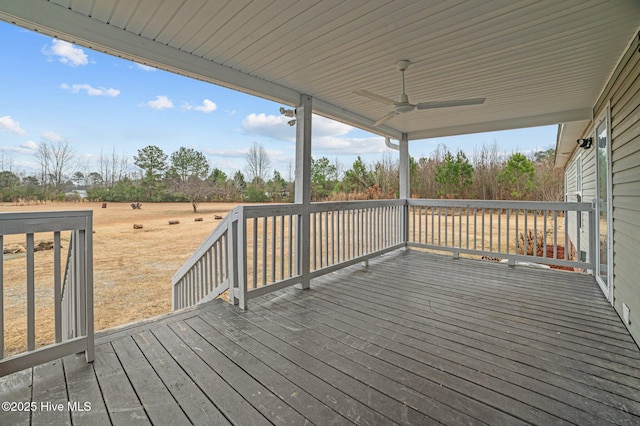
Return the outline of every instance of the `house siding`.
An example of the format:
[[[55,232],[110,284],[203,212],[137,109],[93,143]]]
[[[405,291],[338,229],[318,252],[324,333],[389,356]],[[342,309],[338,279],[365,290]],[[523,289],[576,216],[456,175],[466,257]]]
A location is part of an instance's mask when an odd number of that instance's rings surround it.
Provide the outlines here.
[[[637,43],[631,43],[631,47],[618,67],[619,72],[613,74],[616,79],[609,94],[605,94],[610,103],[612,148],[613,239],[614,275],[614,307],[622,317],[622,304],[629,306],[631,321],[629,328],[636,341],[640,343],[640,278],[640,267],[637,254],[640,253],[640,54],[637,49]]]
[[[596,196],[596,182],[595,153],[594,149],[585,150],[578,149],[573,153],[572,157],[566,167],[567,183],[566,198],[568,202],[590,202],[594,200]],[[590,251],[589,236],[589,213],[582,212],[581,228],[579,228],[581,245],[580,249],[588,255]],[[578,213],[569,213],[569,237],[572,242],[576,242],[577,238],[576,231],[578,228],[575,224]],[[581,175],[582,183],[582,190],[578,192],[578,185],[577,160],[580,156],[582,171]]]
[[[594,117],[599,118],[610,106],[612,195],[613,269],[614,276],[613,291],[613,305],[619,315],[623,316],[623,303],[629,307],[631,324],[627,325],[636,342],[640,342],[640,271],[640,263],[637,258],[640,251],[640,54],[638,50],[637,42],[632,42],[613,73],[602,94],[594,106]],[[595,198],[595,148],[587,151],[577,149],[566,167],[568,201],[575,201],[575,164],[577,156],[582,152],[583,174],[583,201],[590,201]],[[583,137],[594,137],[595,121]]]

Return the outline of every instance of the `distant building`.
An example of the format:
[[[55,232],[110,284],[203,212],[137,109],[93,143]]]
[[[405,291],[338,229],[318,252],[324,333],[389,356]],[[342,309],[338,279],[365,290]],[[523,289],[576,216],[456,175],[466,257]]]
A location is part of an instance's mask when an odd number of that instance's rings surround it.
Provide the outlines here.
[[[88,195],[86,190],[73,190],[73,191],[65,193],[65,197],[68,198],[73,198],[78,197],[81,199],[85,199],[89,196]]]

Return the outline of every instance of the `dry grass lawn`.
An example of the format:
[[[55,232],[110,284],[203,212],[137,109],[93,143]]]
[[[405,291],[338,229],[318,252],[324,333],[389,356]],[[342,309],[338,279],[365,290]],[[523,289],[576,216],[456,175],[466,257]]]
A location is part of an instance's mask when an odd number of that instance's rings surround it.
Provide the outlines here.
[[[94,210],[94,273],[95,323],[96,331],[166,313],[171,310],[171,278],[220,221],[214,219],[214,215],[225,216],[236,204],[202,203],[195,215],[189,203],[142,203],[142,210],[133,210],[128,203],[108,203],[106,209],[101,208],[101,203],[86,202],[82,203],[55,203],[24,205],[0,204],[0,212],[79,210]],[[22,255],[5,255],[4,273],[5,345],[6,354],[26,349],[26,256]],[[35,252],[36,308],[36,331],[37,345],[53,343],[53,251]],[[24,244],[24,235],[5,236],[4,247]],[[52,234],[36,234],[35,242],[54,239]],[[66,251],[69,235],[65,232],[62,243]],[[133,230],[133,224],[143,224],[143,229]],[[169,225],[169,220],[179,220],[179,225]],[[200,222],[193,221],[198,216],[204,220]]]

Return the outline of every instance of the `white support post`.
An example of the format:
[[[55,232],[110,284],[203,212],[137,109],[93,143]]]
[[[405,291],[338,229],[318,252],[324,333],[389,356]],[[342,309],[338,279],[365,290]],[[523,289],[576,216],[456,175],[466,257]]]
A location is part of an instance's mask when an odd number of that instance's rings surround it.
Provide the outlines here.
[[[407,201],[410,197],[410,164],[409,159],[408,138],[406,133],[403,133],[402,137],[399,141],[399,198]],[[405,202],[403,214],[402,233],[403,242],[406,244],[408,242],[409,232],[409,206],[407,202]]]
[[[308,289],[310,286],[310,213],[311,191],[311,139],[312,117],[312,97],[308,95],[301,95],[299,104],[296,110],[296,158],[295,203],[302,205],[302,213],[299,218],[298,223],[298,231],[297,235],[298,239],[297,262],[298,271],[301,276],[301,289]]]
[[[410,167],[409,160],[408,139],[406,134],[403,134],[403,136],[399,141],[399,199],[410,199]]]

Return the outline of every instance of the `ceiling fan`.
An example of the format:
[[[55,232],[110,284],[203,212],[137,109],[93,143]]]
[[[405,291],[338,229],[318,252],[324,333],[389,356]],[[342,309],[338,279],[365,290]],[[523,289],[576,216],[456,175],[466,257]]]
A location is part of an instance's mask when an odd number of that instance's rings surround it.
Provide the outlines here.
[[[400,114],[412,111],[416,109],[420,110],[429,109],[451,107],[483,104],[487,98],[476,98],[457,100],[433,101],[414,104],[410,103],[405,88],[405,72],[408,68],[410,64],[410,60],[401,60],[397,62],[397,67],[402,75],[402,92],[397,102],[383,96],[362,89],[353,91],[354,93],[385,104],[393,106],[393,110],[375,122],[373,125],[378,126]]]

